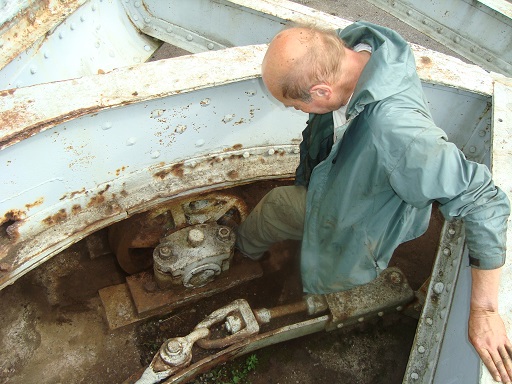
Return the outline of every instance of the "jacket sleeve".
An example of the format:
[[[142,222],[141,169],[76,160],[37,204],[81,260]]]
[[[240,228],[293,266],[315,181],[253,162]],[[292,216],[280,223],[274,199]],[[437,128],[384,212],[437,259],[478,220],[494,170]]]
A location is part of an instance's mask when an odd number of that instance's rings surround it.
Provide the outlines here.
[[[501,266],[505,263],[507,219],[510,213],[510,205],[506,194],[494,185],[490,172],[485,165],[467,160],[464,155],[454,144],[447,141],[446,134],[429,119],[419,114],[413,116],[411,111],[407,117],[402,115],[401,122],[393,125],[393,135],[401,148],[401,155],[397,156],[393,165],[390,169],[390,183],[395,192],[406,202],[417,207],[422,207],[435,201],[440,202],[440,209],[446,220],[461,219],[465,223],[466,241],[469,250],[470,264],[474,267],[482,269],[493,269]],[[399,148],[391,146],[395,151]]]

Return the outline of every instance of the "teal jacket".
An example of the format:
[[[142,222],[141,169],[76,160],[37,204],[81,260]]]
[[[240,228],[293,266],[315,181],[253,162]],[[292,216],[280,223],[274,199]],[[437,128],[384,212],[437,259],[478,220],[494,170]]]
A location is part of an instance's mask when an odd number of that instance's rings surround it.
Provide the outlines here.
[[[505,259],[506,227],[510,209],[506,195],[494,185],[488,168],[484,165],[468,161],[453,143],[448,142],[445,132],[434,124],[424,96],[410,47],[398,34],[386,28],[358,21],[337,34],[351,47],[361,42],[369,44],[373,50],[371,57],[360,77],[347,109],[348,127],[342,139],[332,146],[333,125],[332,114],[311,115],[308,126],[304,131],[301,147],[301,160],[296,175],[296,184],[308,186],[305,225],[301,253],[301,267],[304,290],[310,293],[325,293],[349,289],[373,280],[386,267],[395,249],[399,244],[417,237],[426,231],[429,221],[432,202],[439,202],[441,212],[447,220],[461,219],[465,222],[466,239],[472,266],[484,269],[493,269],[502,266]]]

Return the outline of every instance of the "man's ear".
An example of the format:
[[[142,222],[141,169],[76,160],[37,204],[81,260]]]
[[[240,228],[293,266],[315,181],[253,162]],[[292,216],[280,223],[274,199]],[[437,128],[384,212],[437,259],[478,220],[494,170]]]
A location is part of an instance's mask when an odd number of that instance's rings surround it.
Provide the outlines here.
[[[331,99],[332,94],[332,90],[330,86],[326,84],[319,84],[312,86],[310,89],[310,94],[311,94],[313,98],[324,98],[327,100]]]

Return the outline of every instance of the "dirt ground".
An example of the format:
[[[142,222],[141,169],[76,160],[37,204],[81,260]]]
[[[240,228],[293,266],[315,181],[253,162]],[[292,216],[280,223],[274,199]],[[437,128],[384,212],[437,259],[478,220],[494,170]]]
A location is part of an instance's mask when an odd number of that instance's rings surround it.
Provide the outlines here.
[[[126,276],[117,263],[115,256],[105,248],[106,228],[67,249],[0,292],[1,307],[0,314],[0,383],[99,383],[120,383],[147,364],[164,339],[188,332],[204,316],[233,298],[244,297],[254,306],[270,306],[293,300],[300,296],[300,284],[295,256],[297,248],[295,244],[288,243],[275,251],[282,263],[278,265],[267,260],[265,277],[226,292],[214,299],[207,299],[188,307],[142,322],[111,330],[106,322],[104,308],[97,292],[102,288],[124,283]],[[399,314],[333,332],[322,332],[267,348],[220,367],[195,379],[194,383],[272,383],[277,384],[348,383],[352,384],[381,383],[392,384],[401,382],[414,336],[416,324],[415,319]],[[351,20],[363,19],[396,28],[408,40],[446,53],[443,47],[366,2],[305,0],[296,2]],[[398,250],[393,260],[407,275],[412,287],[416,290],[428,275],[437,242],[436,234],[441,224],[437,212],[429,234],[411,244],[406,244]],[[90,247],[91,241],[101,247]]]

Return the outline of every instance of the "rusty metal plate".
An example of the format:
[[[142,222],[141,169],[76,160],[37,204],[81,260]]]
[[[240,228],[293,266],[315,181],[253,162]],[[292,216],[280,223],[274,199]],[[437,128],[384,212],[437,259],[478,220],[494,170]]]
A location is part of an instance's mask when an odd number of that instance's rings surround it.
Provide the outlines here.
[[[397,268],[389,268],[384,271],[374,280],[369,283],[347,291],[338,292],[325,295],[332,317],[331,323],[327,325],[326,329],[331,330],[345,326],[358,321],[363,322],[365,318],[377,315],[381,316],[386,312],[390,310],[401,310],[403,305],[411,301],[414,297],[414,292],[410,287],[403,273]]]
[[[184,286],[178,286],[174,287],[170,290],[161,291],[156,289],[156,282],[151,272],[145,272],[127,277],[127,283],[138,315],[144,315],[165,312],[203,298],[209,297],[245,282],[249,281],[262,276],[263,272],[262,268],[259,263],[246,259],[233,260],[233,264],[229,270],[219,275],[217,279],[203,287],[192,289],[185,288]]]

